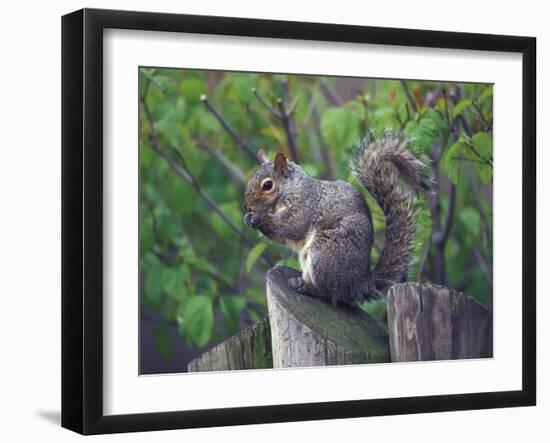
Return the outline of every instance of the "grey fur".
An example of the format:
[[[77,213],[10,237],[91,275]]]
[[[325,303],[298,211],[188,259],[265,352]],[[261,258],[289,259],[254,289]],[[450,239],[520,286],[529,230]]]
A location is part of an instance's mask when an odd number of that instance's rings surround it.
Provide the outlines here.
[[[376,142],[367,139],[357,145],[351,164],[353,172],[381,207],[386,217],[386,245],[375,268],[371,271],[370,258],[374,235],[370,210],[359,190],[344,181],[321,181],[310,176],[298,165],[289,161],[285,164],[269,161],[261,163],[249,181],[245,193],[245,224],[258,230],[271,240],[293,247],[299,254],[302,266],[302,277],[293,279],[288,283],[297,290],[322,298],[333,303],[354,304],[365,299],[382,297],[391,284],[404,281],[411,258],[415,228],[415,216],[412,206],[414,196],[410,190],[425,189],[429,184],[428,167],[408,150],[406,140],[397,134],[385,133]],[[266,193],[260,188],[265,180],[271,180],[274,186]]]

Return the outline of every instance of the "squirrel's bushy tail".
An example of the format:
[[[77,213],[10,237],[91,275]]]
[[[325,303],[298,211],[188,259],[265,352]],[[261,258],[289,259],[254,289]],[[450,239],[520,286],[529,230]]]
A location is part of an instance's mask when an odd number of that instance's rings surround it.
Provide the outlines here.
[[[399,133],[386,132],[374,141],[371,135],[358,143],[351,161],[351,167],[356,177],[376,201],[383,211],[386,221],[385,244],[378,261],[372,273],[376,290],[384,294],[391,285],[405,280],[414,249],[414,238],[416,230],[416,215],[413,206],[415,193],[420,190],[428,191],[431,186],[431,169],[428,162],[415,156],[408,148],[407,139]]]

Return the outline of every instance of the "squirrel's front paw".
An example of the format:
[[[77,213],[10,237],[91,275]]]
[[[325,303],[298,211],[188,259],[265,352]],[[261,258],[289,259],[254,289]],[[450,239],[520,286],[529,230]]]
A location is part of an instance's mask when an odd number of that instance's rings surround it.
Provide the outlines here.
[[[255,229],[261,224],[261,217],[259,214],[251,212],[247,212],[249,213],[246,213],[243,219],[244,223],[248,226]]]
[[[288,279],[288,283],[289,287],[302,294],[308,293],[307,289],[306,284],[304,280],[301,276],[297,277],[293,277]]]

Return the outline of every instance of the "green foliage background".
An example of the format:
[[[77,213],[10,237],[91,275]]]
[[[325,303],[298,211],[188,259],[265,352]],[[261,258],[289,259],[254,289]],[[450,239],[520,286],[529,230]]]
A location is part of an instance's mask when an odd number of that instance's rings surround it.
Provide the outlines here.
[[[487,304],[492,302],[492,85],[389,80],[332,78],[324,77],[170,69],[141,68],[139,72],[140,88],[140,299],[143,319],[150,315],[160,320],[152,333],[159,356],[167,361],[174,356],[174,343],[169,327],[177,326],[180,338],[188,348],[208,347],[225,339],[265,314],[264,276],[271,263],[280,262],[299,267],[291,251],[262,240],[242,223],[242,203],[244,182],[256,166],[255,160],[231,137],[201,98],[204,94],[243,139],[255,149],[263,147],[271,158],[279,149],[288,153],[287,135],[281,121],[255,96],[254,89],[276,110],[286,82],[290,96],[287,108],[297,99],[294,115],[299,161],[310,174],[319,178],[347,180],[357,185],[348,168],[348,161],[352,145],[370,130],[377,136],[386,130],[402,130],[409,136],[413,151],[432,157],[439,180],[435,196],[417,201],[419,227],[415,263],[410,270],[410,280],[437,280],[437,261],[442,260],[445,269],[441,283],[463,291]],[[377,239],[373,256],[375,260],[384,242],[384,216],[369,195],[364,193],[372,209]],[[442,226],[449,224],[448,235],[438,257],[434,218],[437,214]],[[364,303],[363,308],[384,322],[385,303]],[[237,232],[222,216],[222,212],[241,232]],[[451,198],[455,206],[448,216]]]

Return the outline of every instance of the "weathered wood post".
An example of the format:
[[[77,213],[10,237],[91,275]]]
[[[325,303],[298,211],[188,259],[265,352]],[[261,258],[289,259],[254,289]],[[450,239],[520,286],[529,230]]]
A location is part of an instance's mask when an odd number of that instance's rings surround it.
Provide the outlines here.
[[[377,322],[359,308],[343,307],[334,307],[324,301],[297,293],[288,286],[288,278],[299,275],[297,270],[284,266],[279,266],[268,271],[266,282],[268,316],[206,352],[188,364],[189,372],[246,369],[300,367],[392,362],[460,359],[492,357],[492,312],[476,300],[446,287],[428,284],[406,283],[395,285],[388,292],[387,299],[389,336]]]
[[[267,275],[267,298],[271,331],[273,362],[274,368],[336,365],[389,362],[389,347],[387,334],[377,321],[358,308],[335,308],[326,302],[300,294],[290,288],[287,283],[288,279],[299,274],[297,270],[284,266],[279,266],[270,270]]]
[[[492,312],[476,300],[464,294],[442,286],[414,283],[403,283],[390,288],[387,299],[391,362],[430,360],[441,360],[492,357]]]
[[[219,344],[192,361],[188,365],[188,372],[194,372],[232,370],[273,368],[271,349],[270,327],[268,319],[264,318],[225,341]]]

